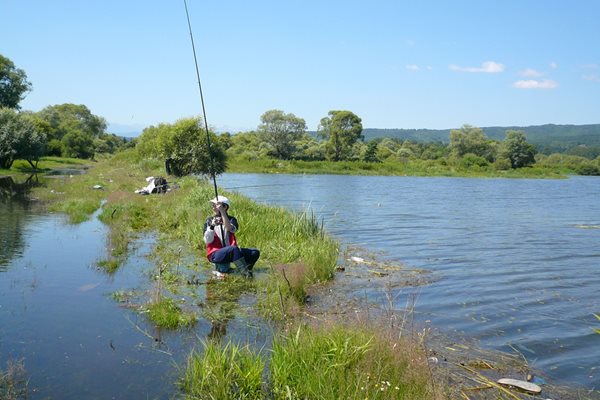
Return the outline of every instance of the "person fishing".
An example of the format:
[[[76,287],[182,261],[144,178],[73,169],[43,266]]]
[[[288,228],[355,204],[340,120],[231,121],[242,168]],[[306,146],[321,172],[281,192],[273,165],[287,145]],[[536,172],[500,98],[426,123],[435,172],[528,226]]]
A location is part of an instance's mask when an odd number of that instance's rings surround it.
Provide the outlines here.
[[[237,232],[239,226],[236,218],[228,214],[230,204],[230,200],[224,196],[219,195],[210,201],[214,213],[206,219],[203,229],[208,261],[215,265],[217,277],[223,277],[233,271],[229,263],[234,263],[236,271],[247,277],[252,277],[252,268],[260,256],[260,250],[253,248],[240,248],[237,244],[235,233]]]

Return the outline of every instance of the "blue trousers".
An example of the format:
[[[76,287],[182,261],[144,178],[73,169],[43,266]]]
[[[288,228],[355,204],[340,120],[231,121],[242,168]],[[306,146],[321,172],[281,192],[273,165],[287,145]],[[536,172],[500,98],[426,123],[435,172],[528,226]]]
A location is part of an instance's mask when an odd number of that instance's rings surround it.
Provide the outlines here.
[[[250,248],[240,248],[237,246],[226,246],[212,253],[209,260],[216,265],[218,271],[224,273],[229,272],[229,263],[234,262],[243,257],[245,260],[249,270],[251,270],[260,256],[260,252],[258,249]]]

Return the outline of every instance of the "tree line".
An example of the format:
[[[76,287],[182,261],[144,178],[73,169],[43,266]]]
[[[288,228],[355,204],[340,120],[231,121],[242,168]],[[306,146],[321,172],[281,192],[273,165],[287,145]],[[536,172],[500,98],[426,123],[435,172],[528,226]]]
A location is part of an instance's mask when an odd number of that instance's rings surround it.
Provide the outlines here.
[[[20,159],[25,160],[35,169],[40,158],[44,156],[58,156],[91,159],[98,153],[113,153],[127,145],[127,139],[106,132],[107,125],[104,118],[95,115],[84,105],[68,104],[51,105],[38,112],[21,111],[20,103],[32,89],[32,85],[28,80],[25,71],[16,67],[10,59],[0,55],[0,168],[9,169],[15,160]]]
[[[555,167],[564,166],[581,174],[600,175],[600,157],[593,161],[577,156],[539,155],[536,147],[528,142],[525,134],[518,130],[506,130],[504,140],[489,139],[481,128],[465,125],[450,132],[449,143],[435,142],[426,143],[387,137],[365,141],[361,118],[349,110],[331,110],[320,121],[316,132],[308,132],[305,120],[293,114],[274,109],[264,112],[255,131],[217,134],[213,131],[204,132],[200,118],[187,118],[171,123],[164,123],[146,128],[139,137],[130,141],[106,132],[107,125],[104,118],[94,115],[85,105],[65,104],[49,106],[38,112],[20,111],[20,102],[32,88],[24,71],[17,68],[11,60],[0,55],[0,168],[9,168],[16,159],[26,160],[35,168],[40,157],[50,155],[80,158],[92,158],[98,153],[113,153],[121,149],[135,146],[139,155],[164,160],[169,173],[177,175],[222,173],[227,169],[227,159],[241,158],[249,161],[268,158],[287,160],[322,161],[361,161],[371,163],[397,162],[404,163],[421,161],[470,169],[487,169],[504,170],[528,167],[535,165]],[[212,145],[209,151],[206,135],[208,134]]]

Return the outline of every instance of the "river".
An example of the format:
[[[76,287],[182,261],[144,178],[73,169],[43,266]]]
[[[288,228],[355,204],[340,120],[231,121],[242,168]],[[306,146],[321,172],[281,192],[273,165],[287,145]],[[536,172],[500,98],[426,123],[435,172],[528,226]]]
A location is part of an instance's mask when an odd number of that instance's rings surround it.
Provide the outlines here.
[[[429,177],[390,177],[329,175],[243,174],[224,174],[219,183],[226,189],[239,192],[257,201],[301,211],[310,208],[324,221],[326,230],[349,246],[359,246],[382,254],[383,259],[432,272],[431,283],[417,288],[398,288],[399,304],[403,306],[402,296],[418,295],[415,316],[453,334],[463,334],[476,339],[485,347],[514,353],[515,348],[526,357],[529,364],[557,382],[593,388],[600,388],[600,335],[594,332],[600,325],[594,314],[600,313],[600,177],[573,177],[563,180],[487,179]],[[374,298],[383,298],[382,293],[369,293]]]
[[[241,192],[256,201],[297,210],[311,209],[324,220],[326,229],[349,247],[362,247],[380,254],[382,259],[411,268],[431,271],[428,284],[417,287],[396,287],[399,308],[405,296],[418,295],[415,317],[445,331],[478,339],[487,348],[513,352],[513,347],[519,350],[533,367],[544,372],[553,382],[593,388],[600,387],[600,335],[594,332],[600,325],[593,313],[600,313],[600,246],[600,178],[576,177],[564,180],[527,180],[260,174],[226,174],[218,179],[222,187]],[[150,236],[141,238],[117,273],[110,275],[97,268],[97,262],[107,257],[107,228],[94,217],[79,225],[70,225],[62,215],[44,213],[26,199],[29,188],[39,184],[35,179],[17,183],[5,177],[0,185],[0,372],[9,370],[7,362],[19,362],[25,367],[29,399],[130,398],[168,398],[178,393],[175,384],[186,356],[201,338],[210,336],[215,327],[201,317],[193,329],[181,332],[157,331],[138,310],[124,307],[111,296],[118,291],[147,292],[155,262],[147,258],[155,244]],[[242,341],[266,342],[269,332],[244,318],[234,318],[227,325],[227,336]],[[386,301],[379,288],[360,288],[374,301]],[[202,284],[190,301],[209,303]],[[239,301],[251,307],[252,298]]]

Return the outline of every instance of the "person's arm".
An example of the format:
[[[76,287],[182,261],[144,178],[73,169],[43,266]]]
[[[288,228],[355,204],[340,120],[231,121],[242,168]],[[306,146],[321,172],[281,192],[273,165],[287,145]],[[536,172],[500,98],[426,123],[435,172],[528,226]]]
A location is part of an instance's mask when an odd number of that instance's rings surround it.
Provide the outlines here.
[[[204,229],[204,240],[205,244],[209,244],[213,242],[215,235],[214,229],[214,225],[211,224],[213,218],[209,217],[204,224],[203,231]]]
[[[219,211],[222,218],[224,229],[229,232],[234,233],[237,231],[237,221],[235,221],[235,218],[230,219],[224,207],[220,204],[219,204],[217,208]],[[234,220],[236,224],[232,224],[232,220]]]

